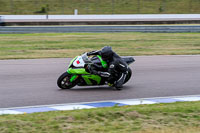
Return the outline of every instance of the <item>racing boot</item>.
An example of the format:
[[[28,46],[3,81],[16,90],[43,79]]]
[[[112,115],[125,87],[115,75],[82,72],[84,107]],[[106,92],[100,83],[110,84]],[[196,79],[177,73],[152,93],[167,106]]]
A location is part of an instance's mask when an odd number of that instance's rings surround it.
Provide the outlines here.
[[[116,90],[121,90],[123,86],[123,84],[126,78],[127,74],[126,73],[122,73],[119,79],[115,82],[115,86]]]

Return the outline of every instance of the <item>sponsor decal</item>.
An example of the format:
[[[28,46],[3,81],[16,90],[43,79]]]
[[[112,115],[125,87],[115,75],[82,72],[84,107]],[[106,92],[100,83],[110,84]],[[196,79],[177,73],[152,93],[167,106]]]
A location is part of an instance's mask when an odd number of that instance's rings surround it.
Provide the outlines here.
[[[80,64],[80,61],[78,60],[75,62],[78,64]]]

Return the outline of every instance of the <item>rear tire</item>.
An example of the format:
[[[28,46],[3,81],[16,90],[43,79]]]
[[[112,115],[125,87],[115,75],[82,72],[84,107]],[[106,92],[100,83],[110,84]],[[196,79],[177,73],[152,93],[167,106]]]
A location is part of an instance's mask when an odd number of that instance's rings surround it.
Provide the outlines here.
[[[132,71],[128,66],[128,74],[124,82],[124,85],[127,81],[128,82],[132,75]]]
[[[70,81],[70,77],[71,79],[72,75],[66,72],[64,73],[58,78],[57,83],[58,87],[62,89],[70,89],[75,86],[76,86],[76,82],[75,81],[71,82]]]

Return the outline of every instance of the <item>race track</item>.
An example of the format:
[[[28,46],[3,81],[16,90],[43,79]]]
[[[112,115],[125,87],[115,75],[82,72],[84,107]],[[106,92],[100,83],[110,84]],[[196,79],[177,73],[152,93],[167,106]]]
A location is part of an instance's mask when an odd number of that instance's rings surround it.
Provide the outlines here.
[[[194,95],[200,94],[200,55],[189,55],[187,56],[135,56],[136,62],[130,66],[132,68],[134,76],[124,87],[123,91],[116,91],[112,88],[105,86],[101,87],[97,86],[93,87],[76,87],[71,90],[61,90],[57,87],[56,83],[58,76],[63,73],[66,69],[70,59],[47,59],[13,60],[0,60],[0,108],[18,107],[25,106],[41,105],[56,104],[69,103],[86,102],[108,100],[130,99],[139,98],[158,97],[171,96]]]

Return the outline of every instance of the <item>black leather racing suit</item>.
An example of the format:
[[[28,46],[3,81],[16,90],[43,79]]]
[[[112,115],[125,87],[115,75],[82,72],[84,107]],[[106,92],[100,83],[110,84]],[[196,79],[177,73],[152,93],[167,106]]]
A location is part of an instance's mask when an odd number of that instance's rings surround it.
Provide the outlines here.
[[[128,66],[126,62],[122,60],[122,58],[114,52],[113,51],[112,57],[108,58],[110,59],[104,60],[107,62],[108,66],[108,70],[107,70],[110,75],[108,79],[108,82],[115,85],[116,88],[121,88],[124,82],[128,72]],[[101,57],[101,51],[92,51],[87,54],[88,56],[93,55],[100,55]]]

